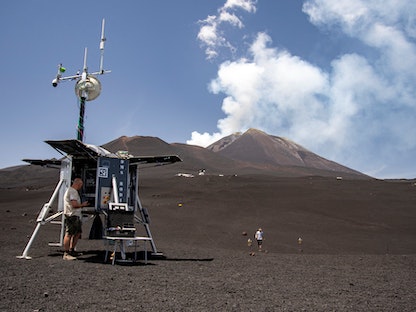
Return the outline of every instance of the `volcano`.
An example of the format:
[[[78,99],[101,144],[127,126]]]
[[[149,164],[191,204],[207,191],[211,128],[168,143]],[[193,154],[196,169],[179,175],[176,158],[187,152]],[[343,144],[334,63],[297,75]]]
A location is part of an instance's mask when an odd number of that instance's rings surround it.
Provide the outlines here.
[[[183,159],[182,163],[169,166],[168,171],[177,170],[183,170],[195,173],[202,169],[213,174],[262,174],[293,177],[298,176],[341,176],[357,178],[369,178],[364,174],[322,157],[312,152],[292,141],[281,137],[270,135],[256,129],[250,129],[243,133],[236,133],[225,137],[205,148],[192,145],[177,143],[170,144],[158,138],[145,136],[121,137],[102,146],[112,152],[125,150],[134,155],[177,154]]]
[[[223,138],[206,148],[230,159],[247,162],[270,169],[274,167],[278,170],[287,167],[292,168],[295,173],[297,167],[300,172],[304,169],[342,173],[357,175],[363,175],[359,172],[324,158],[310,151],[298,144],[288,139],[277,136],[269,135],[262,131],[252,128],[243,133],[235,133],[229,136]]]

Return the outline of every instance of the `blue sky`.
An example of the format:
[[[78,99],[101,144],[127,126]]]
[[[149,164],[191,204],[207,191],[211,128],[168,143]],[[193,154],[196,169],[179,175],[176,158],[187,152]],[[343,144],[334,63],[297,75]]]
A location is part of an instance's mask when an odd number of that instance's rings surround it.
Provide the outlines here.
[[[42,141],[75,138],[79,109],[73,81],[62,82],[56,89],[51,86],[58,64],[63,63],[69,76],[82,69],[84,48],[88,47],[88,65],[90,73],[99,69],[99,43],[102,17],[106,19],[106,42],[104,68],[113,72],[99,77],[103,91],[96,100],[86,103],[85,142],[100,145],[122,136],[146,135],[158,137],[169,143],[179,142],[205,146],[226,135],[253,128],[290,139],[319,155],[378,178],[416,178],[416,70],[416,3],[408,1],[314,0],[238,0],[80,1],[69,1],[8,1],[1,4],[0,24],[1,109],[0,122],[2,152],[0,168],[22,164],[22,158],[48,158],[61,156]]]

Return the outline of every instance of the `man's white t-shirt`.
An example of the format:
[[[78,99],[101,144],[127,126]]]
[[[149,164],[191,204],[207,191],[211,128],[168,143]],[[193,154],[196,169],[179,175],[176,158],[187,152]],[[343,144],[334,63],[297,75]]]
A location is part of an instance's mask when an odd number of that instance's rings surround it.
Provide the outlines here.
[[[82,215],[82,210],[78,208],[74,209],[71,204],[71,200],[77,201],[80,205],[81,201],[78,191],[72,187],[69,187],[65,193],[64,198],[64,214],[67,216],[76,216],[81,217]]]
[[[255,239],[258,240],[263,240],[263,232],[261,231],[257,231],[255,234]]]

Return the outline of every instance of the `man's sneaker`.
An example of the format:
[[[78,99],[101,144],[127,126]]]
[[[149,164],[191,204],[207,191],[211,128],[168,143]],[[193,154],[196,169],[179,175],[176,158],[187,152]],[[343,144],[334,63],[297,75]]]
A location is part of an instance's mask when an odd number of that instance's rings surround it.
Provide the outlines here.
[[[82,252],[78,252],[74,250],[71,250],[69,253],[71,256],[76,257],[82,256],[83,254]]]
[[[63,260],[76,260],[77,258],[73,256],[66,252],[65,252],[63,256]]]

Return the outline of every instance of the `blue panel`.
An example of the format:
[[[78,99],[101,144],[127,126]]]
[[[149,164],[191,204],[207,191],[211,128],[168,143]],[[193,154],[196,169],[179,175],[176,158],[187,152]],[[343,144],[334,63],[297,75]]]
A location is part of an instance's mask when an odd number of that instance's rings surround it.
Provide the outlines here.
[[[117,184],[118,202],[123,203],[127,203],[128,183],[128,177],[129,161],[125,159],[112,158],[104,157],[99,157],[97,164],[97,187],[96,210],[108,210],[108,202],[115,202],[113,187],[112,182],[112,177],[114,176]]]

